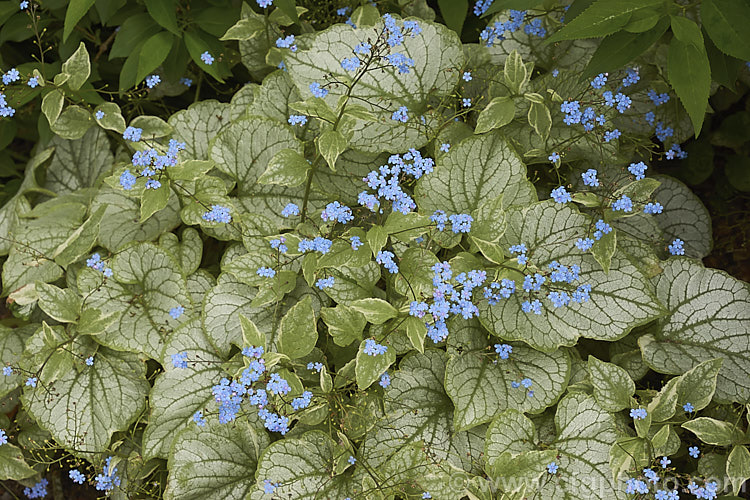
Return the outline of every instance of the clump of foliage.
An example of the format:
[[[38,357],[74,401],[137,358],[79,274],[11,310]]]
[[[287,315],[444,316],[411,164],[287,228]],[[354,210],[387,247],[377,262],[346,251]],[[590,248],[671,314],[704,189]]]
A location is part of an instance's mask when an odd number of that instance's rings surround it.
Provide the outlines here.
[[[711,220],[700,199],[682,181],[654,170],[691,158],[684,141],[700,132],[710,92],[748,77],[736,45],[748,37],[735,29],[750,7],[735,0],[703,0],[701,30],[695,6],[666,0],[546,2],[477,1],[474,16],[493,15],[470,42],[461,41],[467,2],[401,2],[376,6],[318,3],[309,10],[292,1],[222,2],[72,2],[67,4],[23,2],[4,21],[25,19],[16,41],[31,40],[39,58],[3,72],[0,127],[19,158],[14,121],[39,124],[20,181],[8,184],[0,215],[3,295],[8,309],[0,327],[0,481],[31,499],[74,492],[118,498],[271,498],[620,499],[737,498],[750,474],[750,289],[746,283],[700,262],[712,249]],[[724,71],[702,63],[707,49],[722,54]],[[59,37],[61,62],[49,62],[49,37]],[[100,59],[125,59],[118,73]]]

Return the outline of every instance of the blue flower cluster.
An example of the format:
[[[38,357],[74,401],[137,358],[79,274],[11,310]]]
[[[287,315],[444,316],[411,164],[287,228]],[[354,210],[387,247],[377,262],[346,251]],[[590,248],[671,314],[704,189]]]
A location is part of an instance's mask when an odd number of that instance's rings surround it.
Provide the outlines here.
[[[534,391],[530,389],[533,383],[531,379],[527,378],[523,378],[520,382],[514,381],[511,382],[511,388],[517,388],[524,387],[524,389],[528,389],[527,394],[528,397],[534,397]]]
[[[345,205],[340,204],[337,200],[328,204],[321,214],[321,219],[325,221],[336,221],[345,224],[352,221],[354,219],[351,208]]]
[[[432,158],[423,158],[420,152],[415,149],[411,149],[403,155],[395,154],[390,156],[387,164],[382,166],[377,170],[371,171],[363,180],[371,189],[376,190],[377,196],[364,191],[360,193],[358,199],[359,203],[374,212],[380,207],[380,198],[392,202],[393,210],[406,214],[416,209],[416,202],[400,187],[400,178],[402,174],[418,179],[423,175],[431,173],[434,169],[435,162]]]
[[[672,255],[685,255],[684,245],[684,241],[678,238],[676,238],[668,247],[669,253]]]
[[[94,253],[90,258],[86,260],[87,267],[91,268],[97,271],[102,272],[103,275],[108,278],[112,276],[113,272],[111,268],[105,266],[105,262],[101,260],[101,257],[99,253]]]
[[[510,17],[508,21],[496,22],[491,26],[487,26],[480,34],[480,38],[489,48],[495,43],[506,39],[506,32],[513,33],[524,27],[525,33],[543,38],[546,34],[546,29],[541,26],[541,19],[537,18],[532,20],[528,25],[524,26],[524,23],[527,11],[509,10]],[[475,13],[479,11],[485,12],[491,2],[480,5],[478,1],[475,7]]]
[[[296,125],[305,125],[307,122],[307,116],[303,115],[290,115],[288,119],[288,123],[293,126]]]
[[[299,215],[300,211],[299,212],[299,208],[296,204],[292,203],[288,203],[281,212],[281,215],[286,218],[293,216]]]
[[[276,41],[276,48],[289,48],[293,52],[297,52],[297,47],[295,43],[295,35],[289,35],[283,38],[279,37]]]
[[[294,410],[298,410],[306,408],[310,405],[313,394],[309,391],[304,391],[301,397],[295,398],[292,400],[291,405]]]
[[[334,285],[334,276],[330,276],[326,278],[321,278],[316,281],[315,286],[322,290],[333,287]]]
[[[643,408],[633,408],[635,409],[631,409],[629,414],[632,419],[636,420],[642,420],[646,418],[647,416],[647,410]]]
[[[73,469],[69,471],[69,478],[74,482],[78,484],[83,484],[85,481],[85,476],[80,471],[76,469]]]
[[[479,315],[478,307],[472,302],[474,289],[483,285],[486,279],[486,272],[477,270],[460,273],[454,277],[451,265],[446,261],[434,264],[431,268],[433,272],[433,290],[431,303],[415,300],[410,303],[410,315],[419,318],[424,318],[429,311],[432,321],[426,321],[427,335],[436,343],[443,341],[448,337],[449,333],[446,323],[451,315],[460,315],[467,320]]]
[[[15,109],[8,105],[5,94],[0,91],[0,117],[9,117],[15,115]]]
[[[363,350],[364,353],[371,356],[376,356],[381,355],[386,353],[388,348],[386,346],[379,344],[373,339],[367,339],[365,342],[365,346]]]
[[[136,151],[133,156],[131,162],[134,167],[143,167],[139,176],[146,178],[146,189],[158,189],[161,185],[160,181],[152,177],[160,175],[164,168],[176,165],[178,152],[185,148],[187,144],[171,139],[169,142],[166,154],[162,155],[152,148],[142,151]],[[120,175],[120,185],[126,190],[132,190],[136,181],[136,176],[131,173],[128,168]],[[135,142],[139,141],[141,132],[129,132],[126,130],[128,137]]]
[[[499,359],[503,360],[507,360],[512,352],[512,347],[508,344],[494,344],[495,351],[498,355]]]
[[[96,490],[108,492],[121,485],[121,480],[119,476],[117,476],[117,467],[110,467],[112,458],[111,456],[107,458],[101,474],[97,475],[95,479],[96,483],[95,486]]]
[[[42,478],[40,481],[35,484],[30,488],[28,487],[24,488],[24,494],[30,499],[40,498],[44,498],[47,494],[47,489],[46,489],[49,484],[48,480],[46,478]]]
[[[232,219],[229,208],[221,205],[212,205],[211,210],[205,212],[202,216],[203,220],[208,222],[223,223],[231,223]]]
[[[381,387],[386,388],[391,385],[391,378],[390,376],[387,372],[382,374],[380,379],[379,384]]]
[[[4,85],[8,85],[19,80],[20,78],[20,72],[15,68],[13,68],[4,73],[2,77],[2,81]]]
[[[301,253],[305,253],[309,251],[316,251],[322,254],[326,254],[330,249],[333,243],[331,240],[318,236],[311,240],[306,238],[301,239],[298,245],[298,251]]]

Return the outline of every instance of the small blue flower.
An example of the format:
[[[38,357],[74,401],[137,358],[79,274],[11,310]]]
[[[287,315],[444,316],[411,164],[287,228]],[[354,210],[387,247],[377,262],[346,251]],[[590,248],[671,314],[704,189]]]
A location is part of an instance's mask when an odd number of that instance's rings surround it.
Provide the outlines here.
[[[398,121],[404,123],[408,122],[408,108],[405,106],[400,106],[392,115],[391,120]]]
[[[25,9],[28,8],[29,4],[29,2],[28,0],[24,0],[22,1],[21,1],[19,6],[21,11]]]
[[[559,75],[559,71],[558,69],[554,69],[553,68],[552,73],[553,78],[555,78]]]
[[[642,420],[646,418],[647,417],[647,413],[646,409],[640,408],[636,408],[638,409],[631,409],[630,412],[630,417],[634,419],[635,420]]]
[[[608,74],[606,73],[601,73],[595,77],[593,81],[591,81],[591,86],[595,89],[601,89],[606,83]]]
[[[695,408],[694,407],[692,403],[688,402],[686,402],[683,406],[683,410],[688,413],[689,413],[693,412]]]
[[[126,128],[123,134],[123,139],[129,140],[133,142],[137,142],[141,140],[142,129],[140,128],[130,126]]]
[[[428,492],[423,492],[422,497],[423,500],[432,499],[432,497],[430,493]]]
[[[627,195],[623,195],[612,204],[612,211],[623,211],[627,213],[632,211],[633,207],[632,201]]]
[[[30,377],[26,379],[25,385],[34,388],[37,386],[37,381],[38,381],[37,377]]]
[[[611,131],[605,131],[604,136],[604,141],[608,143],[612,140],[619,138],[621,135],[621,131],[620,133],[619,129],[615,129]]]
[[[661,214],[663,211],[663,207],[660,203],[656,202],[652,203],[649,203],[644,206],[644,210],[643,210],[645,214]]]
[[[90,356],[85,359],[85,364],[88,366],[93,366],[94,362],[94,357],[92,356]]]
[[[391,385],[391,378],[390,376],[387,372],[382,374],[380,379],[379,384],[381,387],[386,388]]]
[[[521,380],[521,385],[525,388],[530,388],[532,384],[532,380],[528,378],[525,378]]]
[[[33,77],[28,80],[27,85],[32,88],[34,88],[38,86],[39,85],[38,78],[39,77]]]
[[[208,222],[229,223],[233,220],[232,219],[229,208],[219,205],[212,205],[211,210],[206,212],[202,215],[203,220]]]
[[[333,287],[334,285],[334,277],[332,276],[328,276],[330,277],[318,279],[314,286],[318,287],[321,291],[322,290]]]
[[[97,110],[95,114],[95,116],[97,120],[101,120],[103,117],[104,119],[105,113],[101,110]]]
[[[548,156],[548,160],[553,163],[555,163],[559,161],[560,159],[561,158],[559,153],[555,152],[554,152]]]
[[[685,255],[684,245],[684,241],[678,238],[677,238],[667,247],[671,255]]]
[[[599,181],[597,177],[597,173],[598,173],[596,169],[588,169],[586,172],[582,173],[582,177],[584,185],[592,187],[599,187],[600,185]]]
[[[464,72],[462,76],[462,79],[467,82],[471,81],[473,79],[471,73],[471,72],[466,71],[468,72]]]
[[[170,309],[169,314],[173,319],[177,319],[183,314],[185,310],[183,306],[179,305]]]
[[[290,115],[288,119],[288,123],[291,125],[305,125],[307,122],[307,116],[303,115]]]
[[[352,249],[356,251],[357,250],[363,245],[363,243],[360,238],[359,236],[352,236],[348,239],[350,239]]]
[[[354,465],[356,461],[355,457],[351,456],[347,459],[348,464]]]
[[[263,267],[258,268],[256,272],[258,276],[270,278],[272,278],[276,275],[276,271],[273,269],[265,266]]]
[[[119,181],[120,185],[126,190],[132,190],[136,183],[136,178],[127,168],[121,175]]]
[[[550,195],[554,200],[557,203],[563,204],[567,202],[571,202],[572,198],[570,194],[566,190],[563,186],[559,186],[551,191]]]
[[[668,465],[671,464],[671,460],[667,458],[669,457],[663,456],[661,460],[660,459],[660,464],[662,467],[663,468],[667,468]]]
[[[1,429],[0,430],[0,446],[1,446],[8,443],[7,435],[5,430]]]
[[[361,60],[357,57],[349,57],[351,58],[346,58],[342,60],[341,65],[344,70],[349,71],[356,71],[361,65]]]
[[[587,251],[591,249],[595,241],[590,238],[579,238],[576,242],[575,244],[578,249],[582,251]]]
[[[556,474],[558,471],[559,467],[554,461],[549,464],[546,467],[549,474]]]
[[[469,98],[463,98],[462,101],[462,106],[466,108],[471,107],[472,103],[472,100]]]
[[[498,355],[500,359],[505,360],[509,359],[509,357],[512,352],[512,346],[505,344],[494,344],[495,351]]]
[[[309,88],[314,97],[323,98],[327,96],[329,92],[328,89],[322,88],[318,82],[314,82],[309,85]]]
[[[174,367],[180,369],[185,369],[188,367],[187,362],[187,352],[176,353],[171,355],[171,360]]]
[[[190,87],[192,86],[193,80],[189,78],[183,77],[181,78],[180,79],[180,83],[184,85],[189,88]]]
[[[453,233],[457,234],[462,233],[469,233],[471,228],[471,224],[473,220],[472,216],[468,214],[456,214],[449,216],[449,219],[452,224],[452,229]]]
[[[276,48],[289,48],[294,53],[297,49],[295,42],[295,35],[289,35],[283,38],[279,37],[276,41]]]
[[[2,371],[4,376],[9,376],[13,374],[13,370],[11,366],[4,366]]]
[[[628,170],[632,175],[634,175],[636,180],[640,180],[645,178],[645,172],[648,168],[646,164],[642,162],[632,163],[629,165]]]
[[[365,342],[365,346],[363,350],[364,353],[371,356],[376,356],[384,354],[387,352],[387,346],[382,345],[377,343],[374,339],[367,339]]]
[[[16,68],[12,68],[6,73],[2,76],[2,80],[3,84],[7,85],[16,81],[20,80],[20,73]]]
[[[161,82],[160,76],[158,75],[151,75],[146,78],[146,84],[149,89],[153,88]]]
[[[195,412],[193,416],[193,420],[199,427],[203,427],[205,426],[207,422],[206,421],[203,417],[203,413],[199,410],[199,411]]]
[[[448,143],[442,143],[439,149],[441,152],[448,153],[450,149],[451,145]]]
[[[282,216],[287,218],[291,216],[295,216],[300,214],[299,208],[296,204],[292,203],[288,203],[281,212]]]
[[[395,256],[392,252],[388,251],[379,251],[376,257],[376,262],[382,265],[392,274],[398,273],[399,269],[397,264],[395,263],[393,259]]]
[[[203,62],[208,65],[212,65],[214,61],[214,57],[207,51],[206,51],[202,53],[200,57]]]
[[[692,446],[688,448],[689,454],[692,458],[698,458],[700,451],[698,447],[696,446]]]
[[[69,471],[69,478],[74,482],[78,484],[83,484],[85,481],[85,476],[81,472],[76,469],[73,469]]]

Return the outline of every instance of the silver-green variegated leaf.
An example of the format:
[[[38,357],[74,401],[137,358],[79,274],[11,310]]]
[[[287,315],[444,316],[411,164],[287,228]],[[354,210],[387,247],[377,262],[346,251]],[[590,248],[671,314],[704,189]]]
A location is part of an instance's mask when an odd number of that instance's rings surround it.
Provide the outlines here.
[[[584,235],[587,225],[586,218],[573,208],[556,204],[550,200],[522,208],[509,209],[507,213],[508,226],[499,243],[504,247],[524,243],[529,249],[529,260],[531,264],[546,270],[550,262],[555,261],[567,266],[576,265],[582,267],[578,284],[591,284],[590,301],[583,303],[575,303],[556,309],[544,298],[541,315],[521,313],[521,303],[526,299],[521,289],[522,278],[517,278],[517,293],[491,307],[484,301],[479,305],[482,324],[494,334],[508,340],[521,340],[539,350],[552,351],[558,347],[574,345],[580,336],[611,341],[622,337],[635,327],[649,322],[662,315],[662,307],[652,292],[652,286],[630,261],[617,253],[613,256],[609,274],[604,273],[592,256],[582,253],[575,247],[574,242]]]
[[[245,112],[246,116],[260,116],[268,118],[287,125],[289,114],[298,114],[290,108],[289,104],[294,103],[301,100],[300,94],[286,71],[275,71],[264,78],[262,84],[254,88],[254,98],[252,103]]]
[[[222,378],[221,359],[208,341],[202,329],[200,320],[195,318],[176,329],[170,336],[161,357],[161,363],[165,371],[157,376],[149,397],[151,411],[143,438],[143,452],[146,458],[157,457],[167,458],[171,446],[178,432],[191,425],[196,425],[192,418],[196,411],[202,411],[206,408],[213,410],[215,405],[211,389]],[[182,352],[187,353],[188,368],[175,368],[170,356]]]
[[[270,442],[268,435],[260,423],[243,420],[229,424],[221,424],[214,418],[208,417],[206,427],[190,425],[175,436],[173,445],[169,454],[167,488],[164,493],[164,498],[170,500],[195,500],[209,498],[220,498],[228,500],[244,500],[251,491],[255,482],[254,474],[261,454]]]
[[[140,204],[138,199],[130,197],[122,190],[105,186],[101,189],[92,203],[91,211],[95,212],[101,205],[106,208],[101,222],[98,240],[99,244],[112,251],[116,251],[132,241],[150,241],[156,239],[159,235],[176,227],[180,222],[179,212],[180,208],[178,196],[171,195],[165,208],[157,212],[144,222],[140,222]]]
[[[16,366],[25,348],[26,341],[38,328],[39,324],[31,324],[16,328],[11,328],[0,324],[0,348],[3,358],[0,363],[3,367],[8,366]],[[4,396],[20,386],[27,377],[23,377],[23,374],[14,369],[13,374],[0,377],[0,399]]]
[[[2,273],[3,290],[1,295],[6,296],[25,285],[38,281],[51,282],[62,276],[62,270],[52,259],[52,254],[82,223],[86,209],[82,204],[75,202],[55,204],[53,200],[37,207],[33,213],[42,213],[38,218],[21,220],[9,237],[14,243],[3,266]],[[52,206],[55,210],[43,210],[46,206]]]
[[[165,233],[159,240],[159,245],[172,253],[172,254],[179,262],[184,274],[187,275],[194,273],[199,269],[203,253],[203,242],[198,231],[193,228],[185,228],[181,234],[182,241],[180,242],[176,234],[172,233]]]
[[[249,499],[260,500],[269,497],[264,492],[264,479],[280,484],[273,493],[275,497],[291,500],[303,500],[315,498],[333,498],[342,499],[346,497],[356,498],[357,487],[347,474],[342,474],[332,477],[331,472],[335,460],[340,457],[343,451],[328,434],[320,431],[310,431],[297,438],[288,438],[274,442],[261,455],[255,476],[258,481]]]
[[[441,25],[420,21],[421,33],[415,36],[405,36],[403,44],[393,50],[414,60],[415,64],[407,74],[401,74],[393,67],[387,66],[383,71],[367,72],[359,80],[351,93],[352,103],[363,107],[378,118],[375,122],[359,120],[354,126],[350,147],[367,152],[392,151],[405,151],[409,148],[420,147],[427,142],[426,128],[418,125],[421,113],[427,113],[427,103],[430,98],[438,98],[451,92],[457,82],[457,73],[450,68],[462,67],[463,56],[458,38],[454,32]],[[342,59],[353,56],[352,50],[358,44],[372,38],[376,30],[383,30],[381,21],[374,28],[354,29],[343,24],[338,24],[316,34],[296,52],[285,55],[285,64],[303,99],[311,97],[309,85],[314,82],[325,85],[330,78],[340,81],[350,81],[354,74],[344,70],[341,65]],[[334,110],[339,98],[348,91],[343,85],[329,87],[330,92],[325,99],[329,106]],[[410,121],[405,124],[391,119],[391,114],[401,106],[406,106],[409,110]]]
[[[588,361],[588,369],[593,390],[594,397],[602,408],[611,412],[617,412],[629,407],[631,399],[635,391],[635,384],[628,374],[626,370],[612,363],[604,362],[590,355]]]
[[[60,195],[82,188],[95,186],[97,179],[104,174],[109,173],[113,166],[113,155],[110,150],[110,145],[105,132],[97,126],[87,132],[82,138],[75,140],[69,140],[55,137],[50,144],[55,147],[55,151],[47,171],[47,176],[44,187]]]
[[[211,290],[207,293],[203,303],[203,312],[202,319],[204,331],[212,345],[224,356],[228,355],[231,348],[231,344],[242,345],[242,333],[239,314],[242,314],[251,319],[260,314],[261,310],[250,305],[257,292],[255,288],[234,280],[223,274],[224,278]],[[266,334],[266,325],[255,323]]]
[[[134,354],[100,348],[94,359],[94,365],[84,367],[81,371],[74,369],[67,371],[48,387],[26,388],[23,397],[24,405],[41,426],[49,431],[56,440],[77,456],[92,456],[107,449],[113,432],[124,430],[138,417],[145,408],[149,385],[145,378],[145,364]]]
[[[439,158],[434,172],[424,176],[419,180],[415,189],[415,200],[422,212],[430,214],[436,210],[442,210],[450,214],[457,213],[471,213],[487,201],[503,195],[503,205],[507,207],[513,205],[525,205],[537,200],[533,188],[526,178],[526,167],[501,134],[494,132],[479,136],[470,137],[451,147],[448,153]]]
[[[581,499],[602,500],[625,499],[624,489],[613,481],[609,468],[609,452],[617,436],[614,416],[601,408],[592,397],[581,393],[576,393],[567,396],[559,402],[555,418],[557,437],[549,446],[557,450],[560,458],[556,460],[559,468],[555,478],[544,485],[540,491],[541,498],[551,498],[563,500],[577,500]]]
[[[392,381],[385,394],[385,415],[367,435],[358,460],[366,460],[369,467],[376,469],[385,463],[402,448],[420,441],[435,460],[448,462],[467,471],[474,471],[483,449],[485,426],[479,426],[468,431],[455,432],[453,426],[453,404],[443,388],[446,364],[445,353],[434,349],[425,349],[424,353],[413,353],[404,358],[392,376]]]
[[[485,463],[490,466],[504,453],[516,456],[524,452],[536,449],[538,442],[537,432],[533,422],[517,409],[509,408],[498,414],[487,429],[484,452]]]
[[[81,271],[78,276],[78,289],[84,295],[88,295],[85,305],[99,309],[105,314],[121,312],[120,316],[97,337],[100,342],[113,348],[141,353],[153,359],[159,359],[168,334],[192,315],[192,304],[183,275],[178,264],[169,252],[152,244],[142,243],[132,245],[122,250],[112,259],[111,266],[114,276],[104,281],[101,273],[88,269]],[[178,306],[185,307],[185,313],[177,319],[170,317],[170,310]]]
[[[514,343],[510,359],[502,360],[492,351],[488,355],[488,349],[466,351],[450,358],[446,367],[445,389],[454,404],[454,426],[456,430],[464,430],[492,420],[498,414],[508,408],[516,408],[524,412],[537,413],[554,404],[564,391],[570,374],[570,362],[566,350],[560,349],[551,353],[545,353],[532,349],[522,343]],[[533,396],[528,396],[526,388],[511,388],[511,382],[518,382],[524,378],[530,378],[533,382]]]
[[[180,160],[193,159],[204,160],[208,159],[209,142],[225,128],[230,124],[230,105],[213,100],[206,100],[192,104],[186,109],[171,115],[168,121],[169,125],[174,129],[173,138],[186,144],[185,149],[179,153]]]
[[[685,243],[685,255],[694,258],[702,258],[709,254],[713,246],[711,217],[708,211],[699,198],[683,183],[669,176],[660,175],[654,177],[662,183],[654,194],[654,199],[663,205],[664,209],[663,213],[655,216],[655,220],[663,232],[667,242],[671,242],[676,238],[682,239]]]
[[[230,119],[234,121],[244,116],[254,101],[255,97],[255,89],[260,85],[253,83],[247,83],[236,92],[233,95],[230,102]]]
[[[664,272],[655,278],[657,296],[667,307],[670,314],[658,322],[652,333],[641,338],[639,342],[645,361],[659,373],[682,374],[701,362],[711,359],[722,358],[723,362],[718,375],[714,399],[719,402],[750,403],[750,358],[746,355],[750,350],[750,290],[747,285],[721,271],[705,268],[698,262],[685,258],[672,258],[664,264]]]

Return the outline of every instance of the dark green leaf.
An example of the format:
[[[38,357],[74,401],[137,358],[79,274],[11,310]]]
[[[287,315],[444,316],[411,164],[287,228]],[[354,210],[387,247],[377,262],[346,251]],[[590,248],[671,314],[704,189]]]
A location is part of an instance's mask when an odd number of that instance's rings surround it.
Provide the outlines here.
[[[138,69],[136,75],[135,83],[142,81],[146,76],[161,65],[169,53],[173,42],[174,35],[166,31],[162,31],[152,36],[146,41],[141,49],[138,61]]]
[[[153,21],[149,15],[145,13],[141,13],[129,17],[121,25],[108,56],[110,60],[117,57],[126,57],[133,53],[138,48],[141,43],[160,31],[159,26]]]
[[[444,21],[449,28],[457,32],[460,36],[464,22],[465,21],[468,9],[468,0],[438,0],[440,11]]]
[[[624,31],[620,31],[604,38],[589,62],[580,78],[587,79],[600,73],[613,71],[624,66],[644,52],[664,34],[670,23],[668,17],[664,17],[651,29],[643,33],[631,33]]]
[[[734,90],[737,77],[740,69],[742,65],[742,61],[734,57],[725,54],[717,48],[710,37],[704,37],[705,44],[708,57],[710,63],[712,79],[718,83],[730,89]]]
[[[618,0],[598,0],[547,40],[549,44],[563,40],[600,37],[606,36],[617,31],[627,24],[634,13],[640,10],[649,9],[663,3],[663,0],[632,0],[625,2]]]
[[[701,6],[701,17],[704,27],[717,47],[724,53],[745,61],[750,60],[750,31],[748,27],[750,23],[750,4],[745,0],[704,0]]]
[[[293,21],[296,23],[299,23],[299,19],[296,8],[296,0],[276,0],[276,6]]]

